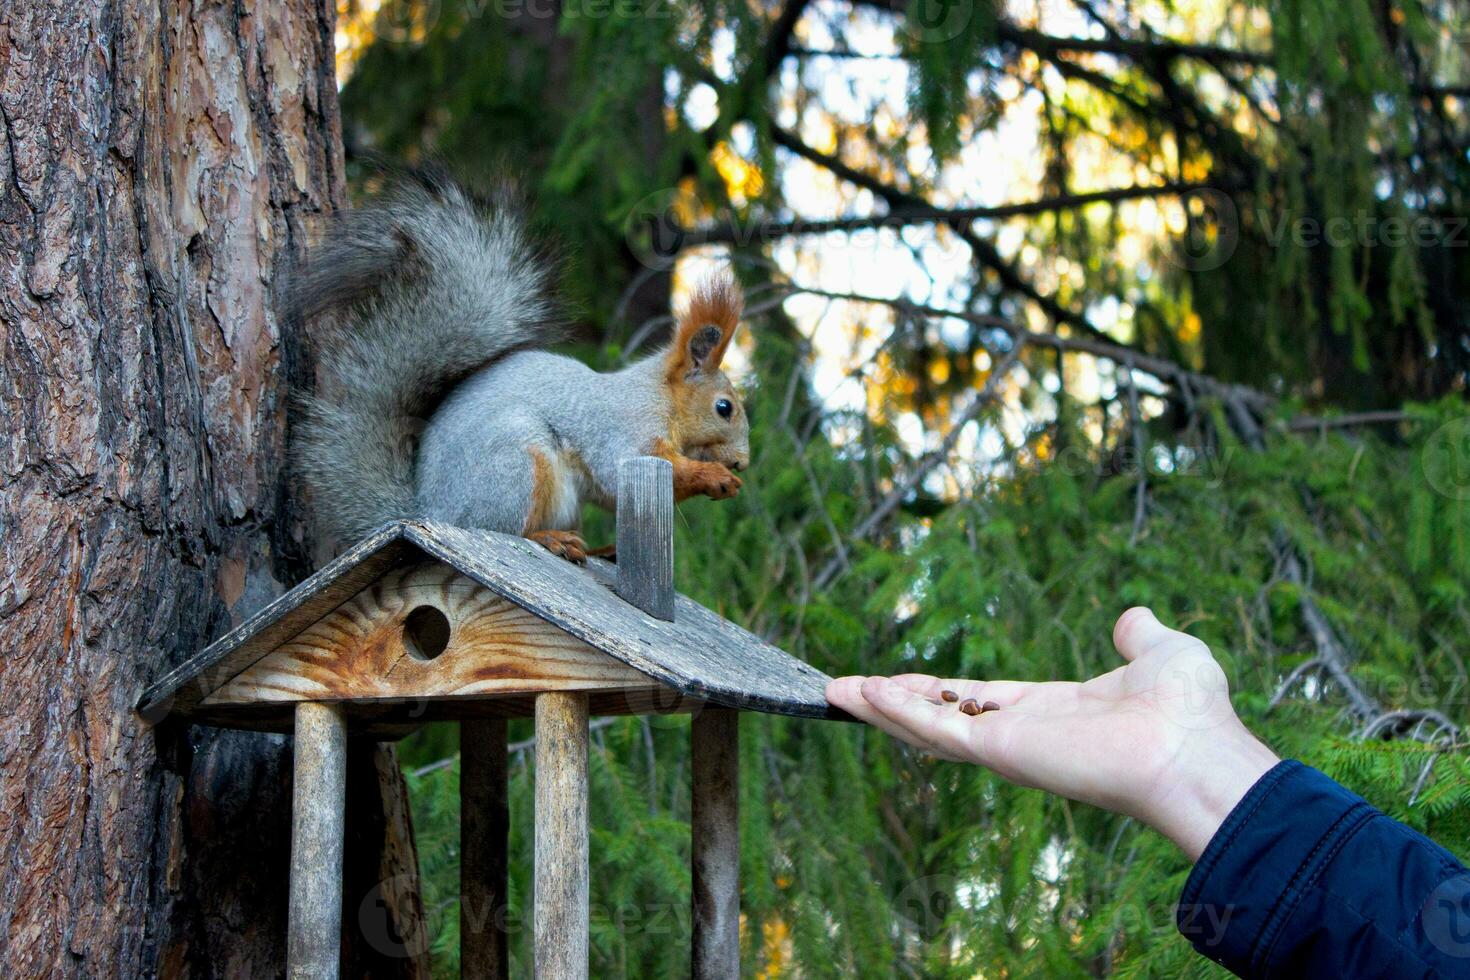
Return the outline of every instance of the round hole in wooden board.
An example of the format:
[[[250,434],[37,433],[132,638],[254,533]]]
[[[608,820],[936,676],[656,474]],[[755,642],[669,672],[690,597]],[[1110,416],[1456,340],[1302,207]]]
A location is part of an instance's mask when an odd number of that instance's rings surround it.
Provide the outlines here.
[[[443,611],[433,605],[419,605],[411,610],[404,618],[402,632],[403,643],[410,655],[421,661],[431,661],[444,652],[450,640],[451,626],[449,619]]]

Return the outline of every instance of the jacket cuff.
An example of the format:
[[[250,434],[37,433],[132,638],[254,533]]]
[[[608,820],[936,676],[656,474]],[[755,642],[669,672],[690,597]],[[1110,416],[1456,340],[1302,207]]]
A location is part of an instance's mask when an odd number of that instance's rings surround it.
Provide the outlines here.
[[[1322,774],[1292,759],[1278,763],[1257,781],[1217,830],[1188,878],[1176,914],[1177,927],[1198,952],[1243,976],[1267,972],[1272,947],[1300,902],[1344,844],[1377,812],[1365,801]]]

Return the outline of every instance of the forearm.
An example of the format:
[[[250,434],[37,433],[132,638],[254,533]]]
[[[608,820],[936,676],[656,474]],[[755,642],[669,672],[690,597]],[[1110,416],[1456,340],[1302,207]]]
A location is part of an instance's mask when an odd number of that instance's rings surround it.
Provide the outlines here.
[[[1175,769],[1176,776],[1167,783],[1157,799],[1141,801],[1137,817],[1176,843],[1191,861],[1196,861],[1226,818],[1262,776],[1281,760],[1236,720],[1232,719],[1219,730],[1192,740],[1197,744]]]

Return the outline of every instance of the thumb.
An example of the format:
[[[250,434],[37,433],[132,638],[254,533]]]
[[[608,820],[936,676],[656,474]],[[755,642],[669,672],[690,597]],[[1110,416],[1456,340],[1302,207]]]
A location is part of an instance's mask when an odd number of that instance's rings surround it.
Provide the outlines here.
[[[1122,657],[1130,662],[1169,640],[1189,636],[1162,625],[1148,607],[1137,606],[1126,610],[1116,621],[1113,632],[1113,643]]]

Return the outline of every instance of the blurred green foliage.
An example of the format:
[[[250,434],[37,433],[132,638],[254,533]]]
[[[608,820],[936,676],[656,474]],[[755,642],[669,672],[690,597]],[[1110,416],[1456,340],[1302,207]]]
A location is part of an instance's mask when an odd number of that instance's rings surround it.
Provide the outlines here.
[[[1219,457],[1149,470],[1150,513],[1142,535],[1132,545],[1134,474],[1102,475],[1094,458],[1024,468],[990,493],[968,497],[935,519],[904,521],[905,546],[854,548],[851,570],[825,591],[809,592],[810,569],[793,556],[824,553],[825,523],[808,517],[824,507],[839,533],[850,530],[866,491],[851,462],[818,442],[794,460],[765,401],[755,403],[761,440],[747,490],[733,502],[685,504],[676,549],[682,589],[832,674],[918,671],[942,676],[1083,679],[1117,666],[1110,627],[1124,606],[1142,602],[1209,643],[1230,674],[1237,710],[1275,750],[1320,767],[1463,856],[1470,856],[1470,764],[1464,750],[1411,741],[1355,740],[1341,692],[1320,681],[1296,684],[1273,710],[1268,703],[1286,675],[1315,656],[1298,615],[1299,590],[1278,575],[1271,531],[1284,525],[1310,566],[1312,593],[1351,647],[1358,681],[1389,710],[1437,707],[1463,723],[1470,687],[1464,654],[1470,507],[1427,486],[1421,466],[1427,439],[1447,426],[1470,426],[1459,402],[1421,409],[1399,447],[1330,436],[1275,439],[1265,454],[1228,446]],[[1086,976],[1108,965],[1122,976],[1221,976],[1174,932],[1172,910],[1189,865],[1170,843],[1126,819],[1006,784],[981,770],[923,758],[876,731],[749,714],[743,718],[743,908],[751,971],[775,964],[803,976]],[[687,718],[619,719],[594,735],[592,825],[593,972],[599,976],[678,976],[687,969],[688,831]],[[440,913],[436,962],[452,976],[457,944],[456,775],[453,767],[411,780],[430,905]],[[515,757],[512,804],[513,902],[522,910],[530,890],[531,773],[525,753]],[[404,759],[411,768],[444,750],[409,740]],[[529,972],[529,932],[514,937],[517,968]]]
[[[1317,654],[1299,613],[1305,587],[1347,645],[1353,677],[1386,711],[1436,709],[1464,727],[1470,695],[1470,482],[1464,469],[1470,417],[1463,400],[1465,249],[1365,246],[1325,249],[1271,236],[1279,216],[1436,218],[1463,212],[1465,158],[1424,149],[1458,122],[1418,101],[1427,78],[1404,52],[1435,44],[1436,4],[1266,0],[1222,6],[1270,25],[1275,72],[1166,57],[1123,60],[1047,107],[1046,190],[1068,190],[1068,159],[1089,131],[1103,131],[1161,178],[1214,178],[1243,204],[1230,261],[1142,266],[1117,247],[1128,230],[1109,209],[1044,213],[1024,222],[1023,242],[1074,259],[1082,279],[1061,279],[1050,299],[1073,311],[1123,298],[1135,346],[1286,397],[1261,452],[1242,446],[1211,399],[1146,389],[1141,460],[1113,367],[1088,360],[1101,394],[1079,402],[1054,354],[1026,351],[1013,389],[972,423],[978,448],[931,472],[893,518],[865,537],[853,532],[919,459],[892,421],[916,412],[933,437],[989,374],[979,350],[1004,348],[1004,338],[975,326],[962,336],[901,320],[865,412],[832,409],[812,391],[813,349],[778,308],[759,317],[748,381],[755,459],[739,498],[682,504],[676,549],[680,590],[830,673],[1081,679],[1115,667],[1110,627],[1124,607],[1141,603],[1208,642],[1228,670],[1238,711],[1277,751],[1325,769],[1388,811],[1470,858],[1470,766],[1462,743],[1390,726],[1366,740],[1340,689],[1308,666]],[[742,906],[746,971],[755,976],[1217,976],[1175,932],[1172,911],[1189,866],[1169,843],[1127,819],[1006,785],[984,771],[930,760],[859,727],[747,715],[742,720]],[[382,37],[358,59],[342,99],[354,178],[371,190],[366,151],[409,161],[439,156],[473,177],[517,172],[538,196],[537,216],[565,257],[564,288],[589,328],[581,352],[604,368],[618,365],[636,327],[616,307],[628,284],[648,274],[628,249],[627,215],[652,193],[686,190],[700,221],[790,208],[780,178],[791,157],[775,150],[777,119],[822,110],[818,81],[790,83],[763,65],[781,5],[730,2],[607,4],[603,16],[500,16],[495,7],[434,0],[410,44]],[[593,976],[684,976],[689,934],[688,717],[620,718],[594,732],[592,758]],[[862,169],[918,196],[933,193],[938,169],[1004,114],[1003,77],[1028,77],[1026,38],[1005,42],[1006,21],[984,5],[951,40],[898,39],[910,71],[905,126],[831,124],[838,143],[868,142]],[[454,729],[433,726],[403,742],[438,975],[458,972],[458,803]],[[514,973],[530,976],[531,754],[512,757],[511,891]],[[1408,419],[1388,426],[1292,432],[1278,423],[1309,403],[1313,411],[1403,405]],[[1038,306],[993,266],[978,261],[968,311],[1024,318]],[[754,198],[737,192],[714,151],[743,122],[755,133],[743,161],[763,177]],[[841,42],[889,14],[835,2],[812,6]],[[699,84],[720,83],[714,122],[698,127],[684,110]],[[770,282],[764,251],[736,249],[753,296]],[[1196,214],[1179,249],[1219,242],[1220,223]],[[1252,112],[1222,97],[1222,77],[1271,109]],[[1302,558],[1305,586],[1282,575],[1280,540]],[[589,513],[588,538],[610,541],[609,519]],[[1100,69],[1052,52],[1051,70]],[[1259,30],[1220,41],[1260,47]]]

